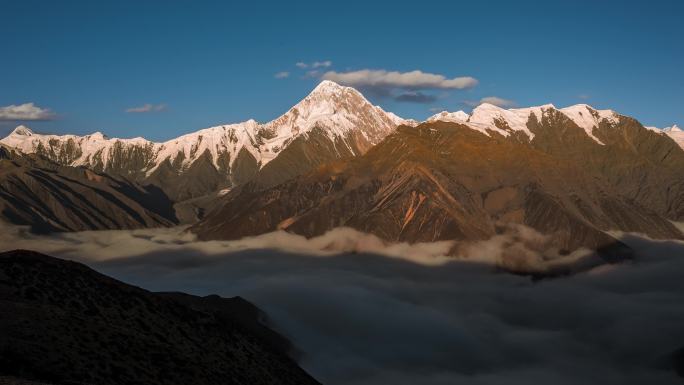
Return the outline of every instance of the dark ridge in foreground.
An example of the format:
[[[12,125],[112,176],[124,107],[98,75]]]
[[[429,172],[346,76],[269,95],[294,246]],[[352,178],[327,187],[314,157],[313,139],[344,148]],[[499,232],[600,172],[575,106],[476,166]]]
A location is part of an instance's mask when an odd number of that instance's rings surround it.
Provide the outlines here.
[[[51,257],[30,251],[17,250],[0,254],[0,383],[98,384],[318,384],[315,380],[302,370],[286,353],[292,348],[286,339],[261,324],[262,312],[242,298],[198,297],[176,293],[156,294],[121,282],[98,273],[84,265]]]
[[[684,379],[684,346],[673,353],[671,358],[673,366],[678,375]]]

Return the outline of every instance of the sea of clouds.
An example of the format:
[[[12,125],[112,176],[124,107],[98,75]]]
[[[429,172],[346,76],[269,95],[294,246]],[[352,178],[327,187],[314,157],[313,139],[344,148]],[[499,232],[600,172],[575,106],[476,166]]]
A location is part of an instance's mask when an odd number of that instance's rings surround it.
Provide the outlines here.
[[[29,248],[59,257],[81,261],[103,273],[153,291],[182,291],[198,295],[243,296],[267,312],[274,327],[290,338],[301,352],[300,364],[324,384],[594,384],[678,384],[683,381],[672,369],[672,353],[684,347],[684,241],[656,241],[634,234],[613,234],[635,250],[633,261],[607,266],[586,250],[563,256],[539,248],[545,240],[523,228],[514,228],[487,241],[464,245],[457,257],[444,256],[455,246],[450,242],[418,244],[388,244],[373,236],[341,228],[311,240],[282,232],[234,241],[200,242],[180,228],[67,233],[39,237],[18,226],[0,227],[0,249]],[[539,280],[508,272],[517,268],[543,272],[560,264],[581,266],[574,275]]]

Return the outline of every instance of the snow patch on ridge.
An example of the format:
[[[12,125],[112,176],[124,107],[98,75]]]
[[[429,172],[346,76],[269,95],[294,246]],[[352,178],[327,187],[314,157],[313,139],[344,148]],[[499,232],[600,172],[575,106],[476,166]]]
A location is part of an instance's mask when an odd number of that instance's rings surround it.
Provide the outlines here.
[[[467,122],[470,117],[470,115],[461,110],[454,112],[442,111],[428,118],[426,122],[443,121],[461,123]]]
[[[532,140],[535,136],[529,129],[527,123],[532,116],[541,122],[545,110],[555,110],[555,107],[551,104],[526,108],[506,109],[487,103],[483,103],[474,109],[468,121],[468,122],[497,128],[497,131],[506,136],[510,135],[511,131],[519,131],[524,133]]]
[[[586,104],[579,104],[560,109],[560,111],[580,127],[584,129],[587,135],[599,144],[604,145],[597,137],[593,135],[593,129],[598,127],[601,121],[605,119],[606,120],[613,124],[617,124],[617,113],[611,110],[597,110]]]
[[[645,128],[656,133],[670,137],[678,146],[684,150],[684,131],[678,125],[672,125],[674,126],[663,128],[659,128],[652,126],[645,126]]]
[[[684,149],[684,130],[678,126],[677,125],[673,125],[673,126],[663,129],[666,135],[667,135],[671,138],[683,149]]]
[[[487,103],[483,103],[474,109],[471,116],[462,111],[452,112],[444,111],[430,117],[426,122],[445,121],[465,124],[473,129],[489,135],[489,131],[497,132],[504,136],[508,136],[513,132],[524,132],[531,141],[535,135],[529,130],[528,123],[531,118],[540,122],[547,111],[557,111],[562,113],[584,130],[589,137],[599,144],[604,145],[593,133],[593,129],[599,126],[600,122],[605,120],[614,125],[618,123],[619,115],[611,110],[598,110],[586,104],[580,104],[560,109],[551,104],[525,108],[506,109]]]

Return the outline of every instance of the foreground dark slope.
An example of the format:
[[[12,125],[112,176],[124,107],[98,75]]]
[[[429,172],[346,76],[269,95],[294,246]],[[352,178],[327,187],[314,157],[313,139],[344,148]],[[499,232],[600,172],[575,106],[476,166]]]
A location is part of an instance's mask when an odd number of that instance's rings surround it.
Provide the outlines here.
[[[179,294],[154,294],[107,277],[82,265],[27,251],[0,253],[0,375],[59,384],[317,384],[285,354],[289,346],[286,340],[259,323],[260,313],[255,307],[240,298],[224,299],[216,296],[202,298]]]
[[[116,178],[77,167],[61,166],[37,155],[23,155],[0,145],[0,218],[15,224],[30,225],[34,231],[71,231],[117,229],[169,226],[176,222],[173,204],[161,190],[153,186],[142,186],[122,178]]]
[[[264,191],[259,191],[249,186],[226,197],[226,204],[191,229],[204,239],[233,239],[280,229],[307,236],[319,235],[335,227],[346,226],[374,234],[391,241],[479,240],[491,237],[506,223],[524,224],[551,236],[560,250],[571,250],[581,247],[602,250],[609,256],[621,251],[622,246],[602,231],[615,229],[645,233],[657,238],[679,238],[683,235],[666,219],[656,212],[621,194],[618,187],[592,173],[569,156],[556,156],[518,137],[488,136],[456,123],[435,122],[413,127],[400,127],[397,132],[359,158],[346,162],[332,163],[306,175]]]

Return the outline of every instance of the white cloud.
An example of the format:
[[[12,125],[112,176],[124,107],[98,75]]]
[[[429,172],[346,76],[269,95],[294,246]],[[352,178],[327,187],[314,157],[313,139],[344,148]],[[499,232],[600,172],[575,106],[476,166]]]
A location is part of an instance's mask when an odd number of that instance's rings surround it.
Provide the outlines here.
[[[343,227],[333,229],[319,236],[310,238],[281,231],[273,232],[237,240],[219,241],[199,241],[194,234],[187,232],[182,227],[155,229],[92,231],[61,233],[49,236],[30,234],[26,227],[9,225],[0,221],[0,245],[9,245],[13,248],[31,249],[51,254],[78,259],[78,255],[87,255],[94,260],[111,260],[156,251],[172,252],[191,249],[203,255],[213,255],[231,252],[267,249],[303,255],[329,257],[349,253],[360,254],[367,253],[429,266],[442,265],[454,262],[476,263],[522,273],[541,273],[584,269],[588,265],[601,264],[594,253],[581,249],[567,255],[560,255],[552,243],[551,238],[523,225],[512,225],[505,227],[501,233],[487,240],[472,242],[440,241],[409,244],[404,242],[388,242],[374,235]]]
[[[324,74],[322,78],[350,86],[357,87],[383,88],[422,89],[464,89],[473,87],[478,84],[478,80],[472,77],[467,76],[463,77],[449,78],[443,75],[423,72],[419,70],[405,72],[363,69],[358,71],[344,72],[329,71]]]
[[[613,234],[635,250],[633,262],[600,266],[584,273],[534,281],[529,277],[504,273],[499,269],[521,261],[551,263],[520,248],[539,243],[539,236],[519,227],[505,240],[499,235],[465,248],[463,258],[444,257],[452,242],[424,244],[388,244],[373,236],[343,229],[310,239],[281,232],[233,241],[197,241],[192,234],[173,229],[152,229],[32,235],[25,228],[0,226],[0,249],[31,248],[64,258],[82,261],[100,272],[153,291],[183,291],[198,295],[242,296],[265,311],[271,324],[290,338],[301,354],[299,364],[322,383],[359,385],[376,384],[565,384],[598,383],[611,385],[682,384],[671,364],[672,353],[684,346],[684,279],[684,241],[656,241],[630,234]]]
[[[326,61],[316,61],[309,63],[302,62],[298,62],[295,64],[298,68],[302,69],[313,68],[311,69],[322,68],[327,68],[331,66],[332,66],[332,61],[328,60],[324,60]]]
[[[280,71],[282,72],[278,72],[273,76],[277,79],[283,79],[289,77],[290,73],[286,71]]]
[[[317,68],[321,67],[326,68],[331,66],[332,64],[332,62],[328,60],[324,61],[316,61],[311,64],[312,69],[313,68]]]
[[[164,104],[155,104],[157,105],[147,103],[141,106],[136,107],[132,107],[125,110],[128,113],[139,113],[158,112],[162,111],[166,109],[166,105]]]
[[[513,107],[517,104],[514,101],[494,96],[490,96],[482,98],[478,101],[465,101],[464,103],[472,107],[475,107],[481,104],[488,103],[500,107],[505,108],[509,107]]]
[[[55,118],[56,116],[51,110],[38,107],[33,103],[26,103],[19,105],[11,105],[3,107],[0,107],[0,121],[22,121],[51,120]]]

